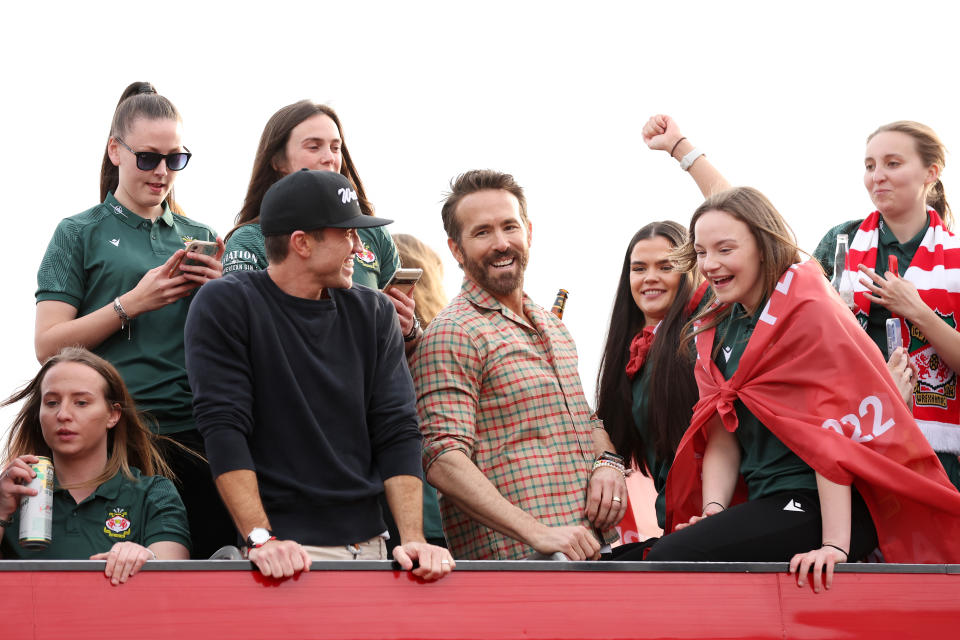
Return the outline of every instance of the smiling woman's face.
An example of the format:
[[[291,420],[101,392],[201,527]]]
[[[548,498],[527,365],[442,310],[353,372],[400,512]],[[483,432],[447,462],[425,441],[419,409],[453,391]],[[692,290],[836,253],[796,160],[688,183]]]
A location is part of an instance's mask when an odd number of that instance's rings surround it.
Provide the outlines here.
[[[636,242],[630,254],[630,288],[635,303],[643,313],[647,326],[655,326],[664,318],[676,295],[682,276],[675,268],[669,257],[674,247],[666,237],[657,236]]]

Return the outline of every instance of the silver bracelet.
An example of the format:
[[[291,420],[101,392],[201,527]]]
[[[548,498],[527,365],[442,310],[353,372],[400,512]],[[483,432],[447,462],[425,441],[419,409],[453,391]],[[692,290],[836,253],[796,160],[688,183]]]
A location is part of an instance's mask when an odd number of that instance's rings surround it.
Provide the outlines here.
[[[128,337],[128,341],[132,340],[131,320],[125,311],[118,296],[114,299],[113,306],[114,311],[118,316],[121,322],[121,331],[127,328]]]
[[[683,157],[680,162],[680,166],[683,171],[688,171],[695,161],[702,155],[704,155],[704,153],[696,148],[694,148]]]

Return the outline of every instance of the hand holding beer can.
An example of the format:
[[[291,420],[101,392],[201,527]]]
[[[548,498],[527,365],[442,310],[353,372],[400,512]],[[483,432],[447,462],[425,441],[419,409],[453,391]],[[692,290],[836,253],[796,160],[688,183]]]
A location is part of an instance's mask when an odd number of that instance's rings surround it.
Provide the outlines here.
[[[29,549],[44,549],[52,542],[52,514],[53,504],[54,470],[51,458],[38,455],[38,462],[30,465],[36,474],[27,487],[37,490],[37,495],[24,497],[20,504],[20,523],[19,542],[22,547]]]

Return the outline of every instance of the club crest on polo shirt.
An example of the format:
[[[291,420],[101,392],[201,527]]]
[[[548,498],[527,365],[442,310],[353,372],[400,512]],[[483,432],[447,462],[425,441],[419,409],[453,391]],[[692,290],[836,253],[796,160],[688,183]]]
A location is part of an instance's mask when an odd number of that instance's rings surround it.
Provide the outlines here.
[[[129,512],[121,507],[115,507],[109,512],[108,517],[105,523],[104,531],[109,537],[117,539],[125,539],[131,532],[131,522],[127,517]]]
[[[364,250],[356,254],[356,258],[359,263],[364,266],[375,270],[378,266],[378,260],[376,255],[371,250],[369,246],[366,242],[362,242]]]
[[[195,238],[191,236],[181,236],[181,240],[183,241],[184,245],[187,245],[195,240]]]
[[[117,214],[122,215],[125,217],[127,217],[121,205],[113,205],[113,207],[112,207]]]

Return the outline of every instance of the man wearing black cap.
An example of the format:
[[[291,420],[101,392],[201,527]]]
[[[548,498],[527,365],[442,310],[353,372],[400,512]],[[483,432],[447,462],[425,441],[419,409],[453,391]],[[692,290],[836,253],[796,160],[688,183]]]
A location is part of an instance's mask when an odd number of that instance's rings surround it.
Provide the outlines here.
[[[284,177],[266,192],[259,217],[270,265],[266,271],[235,272],[192,302],[185,329],[188,376],[194,393],[194,412],[221,495],[249,549],[249,557],[266,576],[288,576],[309,568],[312,559],[385,559],[384,524],[377,498],[384,491],[400,532],[401,542],[392,555],[405,569],[420,561],[414,574],[437,580],[455,566],[448,551],[425,543],[422,532],[420,449],[413,385],[405,361],[402,336],[393,306],[383,293],[351,284],[355,253],[362,250],[355,228],[385,225],[392,221],[362,214],[352,184],[339,173],[303,170]]]

